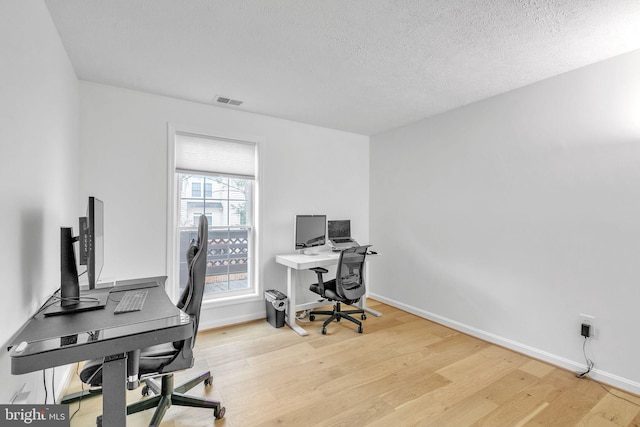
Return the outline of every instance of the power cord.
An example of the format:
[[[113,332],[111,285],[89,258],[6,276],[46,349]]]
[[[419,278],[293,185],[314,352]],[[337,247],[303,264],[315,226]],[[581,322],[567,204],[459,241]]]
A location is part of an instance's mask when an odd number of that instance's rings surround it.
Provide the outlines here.
[[[45,394],[44,403],[46,406],[48,399],[48,390],[46,374],[46,369],[42,369],[43,377],[43,382],[44,390]],[[55,392],[55,368],[52,368],[52,398],[53,402],[51,403],[55,404],[56,403]]]
[[[44,402],[45,406],[47,404],[48,396],[48,392],[46,380],[46,369],[44,369],[42,370],[43,376],[43,383],[45,395]]]
[[[69,419],[70,420],[78,413],[81,407],[81,405],[84,393],[84,384],[81,380],[81,393],[78,402],[78,406],[76,410],[71,415]],[[79,379],[79,371],[78,373],[79,367],[79,363],[76,363],[76,367],[75,372],[76,375]]]
[[[589,375],[595,365],[593,361],[589,359],[586,353],[586,344],[588,337],[585,337],[583,344],[583,353],[587,367],[586,371],[582,372],[575,373],[576,378],[581,379],[587,378],[600,386],[604,390],[608,393],[617,398],[632,404],[636,406],[640,406],[640,404],[617,394],[613,392],[602,383],[594,379]]]
[[[74,412],[70,416],[69,420],[73,419],[76,414],[80,411],[84,392],[85,391],[84,387],[84,383],[81,382],[81,393],[78,402],[78,406]],[[43,369],[43,381],[45,396],[44,403],[46,406],[48,399],[48,390],[46,378],[46,369]],[[53,368],[52,377],[52,382],[53,404],[55,404],[55,368]],[[79,367],[79,363],[76,364],[75,374],[79,377],[79,373],[78,371]]]
[[[594,380],[594,379],[589,377],[589,379],[602,387],[606,392],[619,399],[623,400],[636,406],[640,406],[640,404],[624,397],[617,394],[613,392],[603,384],[598,381]]]
[[[296,315],[296,320],[304,321],[305,322],[309,322],[309,320],[304,320],[307,319],[309,314],[312,311],[310,310],[304,310],[300,312],[297,312]]]
[[[584,337],[583,346],[583,354],[586,362],[587,368],[587,370],[583,372],[579,372],[575,374],[577,378],[581,379],[587,377],[589,373],[590,373],[594,366],[594,362],[587,357],[586,350],[586,345],[588,337],[586,336]]]

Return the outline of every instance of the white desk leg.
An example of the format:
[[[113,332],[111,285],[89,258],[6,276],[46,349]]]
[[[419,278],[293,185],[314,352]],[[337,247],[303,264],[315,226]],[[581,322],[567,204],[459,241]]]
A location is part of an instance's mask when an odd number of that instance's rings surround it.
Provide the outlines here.
[[[361,298],[359,303],[359,307],[366,312],[376,317],[380,317],[383,315],[379,312],[374,310],[367,307],[366,304],[366,295]]]
[[[297,274],[297,270],[296,270],[288,266],[287,271],[287,285],[288,307],[286,318],[287,323],[291,329],[292,329],[297,333],[302,336],[308,335],[307,331],[305,330],[296,323],[296,300]]]
[[[379,312],[371,309],[367,307],[366,302],[367,295],[365,294],[360,300],[358,304],[361,309],[370,314],[371,314],[376,317],[380,317],[383,315]],[[365,258],[364,272],[365,284],[371,283],[369,281],[368,267],[368,263]]]

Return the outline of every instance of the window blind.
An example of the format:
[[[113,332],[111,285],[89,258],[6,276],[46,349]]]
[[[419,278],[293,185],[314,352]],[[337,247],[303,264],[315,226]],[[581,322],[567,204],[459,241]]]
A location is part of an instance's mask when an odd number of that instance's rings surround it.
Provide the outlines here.
[[[176,172],[185,173],[215,174],[255,179],[256,173],[256,144],[251,142],[183,133],[175,133],[175,158]]]

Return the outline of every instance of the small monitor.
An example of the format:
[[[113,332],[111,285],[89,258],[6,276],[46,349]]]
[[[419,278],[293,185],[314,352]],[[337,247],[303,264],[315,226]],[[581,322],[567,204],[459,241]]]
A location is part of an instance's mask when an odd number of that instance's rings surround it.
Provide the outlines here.
[[[339,238],[346,238],[351,237],[350,224],[350,220],[328,220],[328,239]]]
[[[295,237],[295,250],[301,250],[312,247],[326,245],[326,215],[296,215],[295,222],[295,229],[294,233]]]

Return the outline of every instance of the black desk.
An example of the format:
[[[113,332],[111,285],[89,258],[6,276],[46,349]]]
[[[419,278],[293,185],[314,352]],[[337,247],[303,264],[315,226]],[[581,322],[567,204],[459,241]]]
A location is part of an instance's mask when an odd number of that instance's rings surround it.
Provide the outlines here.
[[[124,313],[115,315],[114,310],[123,293],[116,287],[95,290],[90,292],[111,292],[105,309],[48,317],[39,314],[28,320],[10,341],[11,374],[21,374],[92,359],[104,358],[103,375],[103,425],[118,427],[126,426],[126,399],[127,353],[132,354],[137,350],[154,345],[186,339],[193,335],[193,325],[191,319],[170,301],[159,281],[153,279],[155,284],[147,288],[149,292],[142,310],[137,312]],[[16,347],[23,341],[28,343],[23,352],[16,352]],[[129,284],[124,290],[135,288],[136,284]],[[145,280],[139,280],[138,284],[145,287]]]

